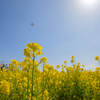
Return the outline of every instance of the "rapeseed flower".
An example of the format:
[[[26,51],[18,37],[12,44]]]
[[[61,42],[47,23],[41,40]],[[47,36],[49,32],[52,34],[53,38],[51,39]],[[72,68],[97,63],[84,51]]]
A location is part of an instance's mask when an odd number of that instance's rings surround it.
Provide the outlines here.
[[[60,65],[55,66],[58,68],[60,68]]]
[[[68,61],[64,61],[65,65],[67,62]]]
[[[42,51],[37,51],[36,54],[38,56],[42,55],[43,54]]]
[[[77,64],[73,64],[73,67],[77,66],[75,65]]]
[[[74,63],[74,60],[71,60],[72,63]]]
[[[2,65],[1,63],[0,67],[4,66]]]
[[[68,66],[64,65],[64,69],[65,68]]]
[[[1,83],[0,86],[0,94],[2,94],[2,93],[6,95],[9,95],[10,91],[10,86],[9,82],[5,81],[7,80],[2,80],[0,83]]]
[[[48,96],[48,94],[49,94],[47,90],[44,91],[44,96]]]
[[[82,67],[84,67],[86,66],[82,64]]]
[[[40,62],[48,63],[47,62],[47,58],[45,57],[41,57]]]
[[[32,100],[36,100],[36,98],[32,96]]]
[[[73,56],[70,58],[74,59],[76,57]]]
[[[80,63],[81,62],[76,63],[79,65]]]
[[[49,97],[43,97],[43,100],[49,100]]]
[[[63,67],[63,63],[61,66]]]
[[[59,98],[61,93],[65,95],[66,95],[66,90],[70,96],[68,96],[69,100],[72,96],[72,92],[74,88],[76,90],[82,88],[83,90],[83,92],[86,90],[87,94],[87,96],[92,93],[94,99],[95,97],[98,99],[97,93],[98,95],[100,91],[100,80],[99,82],[100,77],[99,73],[100,67],[95,68],[95,72],[90,71],[92,70],[86,71],[88,70],[83,71],[83,68],[80,68],[80,62],[76,64],[73,64],[73,68],[72,66],[68,67],[67,66],[62,64],[62,70],[60,73],[56,68],[55,70],[53,65],[45,64],[43,68],[45,70],[42,72],[40,71],[37,66],[39,66],[39,64],[43,62],[46,63],[47,61],[48,60],[44,57],[41,57],[40,62],[35,61],[35,57],[43,54],[41,50],[42,50],[42,46],[36,43],[30,43],[25,46],[28,47],[24,50],[25,52],[26,57],[20,64],[19,62],[15,60],[11,60],[12,63],[9,66],[9,70],[6,70],[0,71],[0,92],[0,96],[2,100],[14,99],[29,99],[27,98],[34,100],[42,99],[45,100],[50,100],[54,99],[54,95],[56,100],[58,96]],[[82,94],[77,93],[74,97],[78,99],[78,96]],[[71,62],[74,63],[74,56],[70,57],[72,58]],[[99,61],[99,56],[96,56],[95,59]],[[19,70],[19,66],[24,69],[20,70]],[[39,93],[38,94],[37,98],[36,95],[34,96],[35,93]],[[55,67],[60,68],[60,64]],[[67,72],[64,72],[64,69],[65,67]],[[76,87],[77,84],[80,87],[78,88]],[[67,62],[68,61],[64,61],[65,65]],[[33,70],[34,67],[34,74],[32,74]],[[6,95],[8,95],[4,98],[3,96],[4,96]],[[33,60],[34,58],[34,62],[33,64]],[[82,65],[83,67],[86,65]],[[32,78],[34,78],[33,80],[32,82]],[[87,89],[88,90],[90,91],[87,92]],[[85,94],[84,92],[83,94],[84,96]],[[47,88],[46,90],[44,89]],[[60,97],[59,99],[61,99]],[[74,99],[73,97],[72,99]],[[9,72],[6,72],[7,71]],[[57,93],[59,94],[56,94]],[[88,100],[88,97],[87,98]]]
[[[95,60],[99,61],[99,56],[97,56],[96,55]]]

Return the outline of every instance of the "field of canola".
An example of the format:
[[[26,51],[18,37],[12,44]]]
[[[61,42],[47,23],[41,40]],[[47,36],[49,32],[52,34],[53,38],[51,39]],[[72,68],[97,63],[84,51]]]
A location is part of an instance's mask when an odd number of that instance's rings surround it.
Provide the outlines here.
[[[79,67],[84,67],[84,65],[80,65],[80,62],[76,64],[74,64],[74,56],[70,57],[72,58],[71,63],[74,65],[70,67],[67,67],[67,61],[64,61],[64,64],[55,66],[58,68],[54,69],[54,66],[47,64],[47,60],[45,57],[41,57],[40,62],[35,61],[35,58],[43,54],[42,51],[42,46],[36,43],[30,43],[26,45],[26,49],[24,49],[24,55],[27,57],[21,62],[19,62],[15,60],[11,60],[11,62],[13,63],[9,64],[9,69],[6,69],[0,70],[0,100],[100,100],[100,73],[99,71],[100,67],[97,67],[93,73],[91,70],[87,71],[82,68]],[[43,63],[43,72],[41,72],[38,68],[41,63]],[[60,72],[56,70],[59,68],[62,67],[62,71]],[[99,61],[99,56],[97,56],[96,55],[95,60]],[[22,68],[22,70],[18,69],[21,68]],[[3,66],[1,65],[0,65],[1,67]],[[66,71],[63,70],[66,69]]]

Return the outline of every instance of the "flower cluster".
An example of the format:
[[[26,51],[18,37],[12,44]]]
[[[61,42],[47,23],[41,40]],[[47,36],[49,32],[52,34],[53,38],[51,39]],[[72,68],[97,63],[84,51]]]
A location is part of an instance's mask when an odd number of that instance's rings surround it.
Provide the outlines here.
[[[67,61],[64,61],[64,64],[56,66],[57,70],[56,68],[55,70],[53,65],[46,64],[47,62],[47,58],[45,57],[41,57],[40,62],[36,61],[35,62],[35,57],[42,55],[42,46],[36,43],[30,43],[25,46],[28,48],[24,49],[24,55],[27,57],[21,62],[19,62],[15,60],[11,60],[11,65],[10,63],[9,68],[6,73],[6,69],[2,70],[0,70],[0,100],[15,100],[13,99],[20,100],[64,100],[99,100],[100,94],[100,67],[97,67],[94,72],[90,70],[88,72],[86,69],[80,68],[85,66],[79,62],[74,64],[75,58],[74,56],[70,57],[73,59],[71,60],[72,66],[67,67]],[[38,68],[43,61],[43,71],[40,71]],[[99,61],[99,56],[97,56],[96,55],[95,60]],[[63,67],[62,68],[61,72],[57,69],[61,67]],[[18,69],[23,68],[20,70]]]

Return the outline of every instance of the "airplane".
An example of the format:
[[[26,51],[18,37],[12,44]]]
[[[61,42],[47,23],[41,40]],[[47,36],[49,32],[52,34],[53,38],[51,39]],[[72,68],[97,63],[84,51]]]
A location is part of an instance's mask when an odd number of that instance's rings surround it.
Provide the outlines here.
[[[31,23],[32,26],[35,24]]]

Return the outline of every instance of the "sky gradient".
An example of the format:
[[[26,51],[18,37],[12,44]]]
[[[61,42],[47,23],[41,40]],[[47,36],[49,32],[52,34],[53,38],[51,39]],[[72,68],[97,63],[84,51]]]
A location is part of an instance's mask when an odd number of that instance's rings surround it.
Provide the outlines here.
[[[61,65],[64,64],[65,59],[67,61],[67,65],[68,67],[72,66],[71,60],[71,56],[74,55],[77,63],[80,62],[80,63],[85,65],[84,69],[90,70],[89,69],[93,70],[94,72],[95,68],[100,66],[96,60],[95,62],[95,57],[100,55],[100,1],[98,0],[97,1],[94,5],[88,5],[84,4],[78,0],[0,0],[0,61],[4,61],[10,63],[11,59],[14,59],[20,62],[24,60],[24,51],[22,51],[26,48],[26,44],[30,43],[31,42],[35,42],[42,46],[43,48],[42,53],[43,51],[43,55],[36,58],[38,62],[42,56],[47,58],[47,62],[49,65],[53,65],[55,69],[57,64]],[[33,27],[29,24],[34,23]],[[39,68],[42,70],[42,64]],[[61,71],[61,69],[58,70]]]

